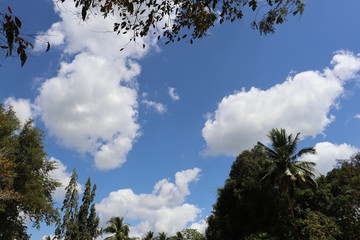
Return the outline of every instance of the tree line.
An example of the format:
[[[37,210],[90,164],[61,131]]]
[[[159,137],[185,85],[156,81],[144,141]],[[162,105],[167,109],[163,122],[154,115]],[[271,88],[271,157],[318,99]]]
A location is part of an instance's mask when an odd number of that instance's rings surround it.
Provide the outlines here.
[[[237,157],[232,166],[229,176],[226,180],[223,188],[218,189],[218,197],[211,214],[207,219],[208,225],[206,232],[206,239],[213,240],[258,240],[262,239],[271,240],[293,239],[320,240],[350,240],[359,239],[360,233],[360,154],[357,154],[346,160],[338,160],[337,166],[325,176],[318,174],[314,167],[315,163],[301,161],[300,157],[304,154],[315,154],[314,148],[306,148],[296,152],[298,136],[287,135],[285,130],[272,129],[269,134],[271,149],[260,142],[253,149],[244,151]]]
[[[269,133],[270,146],[259,142],[253,149],[243,151],[235,160],[223,187],[218,189],[218,195],[211,214],[207,219],[208,226],[204,235],[193,229],[186,229],[171,237],[164,233],[149,232],[140,239],[199,240],[285,240],[355,240],[360,236],[360,154],[356,154],[349,159],[339,160],[336,167],[325,175],[318,174],[314,163],[300,160],[302,155],[316,153],[314,148],[305,148],[297,151],[299,135],[287,134],[284,129],[272,129]],[[105,228],[100,229],[94,201],[96,186],[88,179],[80,202],[77,184],[77,172],[73,171],[60,212],[55,208],[52,194],[60,184],[48,175],[56,168],[55,163],[48,160],[43,146],[44,133],[34,125],[32,120],[21,125],[12,108],[7,109],[0,104],[0,240],[30,239],[27,229],[26,221],[31,221],[34,227],[39,228],[41,222],[56,226],[54,236],[47,239],[88,240],[103,236],[108,240],[132,240],[140,238],[130,238],[130,227],[121,216],[112,217]]]

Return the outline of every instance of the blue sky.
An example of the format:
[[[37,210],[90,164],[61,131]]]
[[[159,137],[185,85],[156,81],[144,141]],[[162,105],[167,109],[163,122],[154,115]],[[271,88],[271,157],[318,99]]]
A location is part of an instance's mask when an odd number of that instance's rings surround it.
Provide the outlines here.
[[[139,236],[149,230],[172,234],[183,228],[192,226],[202,230],[205,226],[203,220],[209,215],[216,200],[216,189],[222,186],[236,155],[260,141],[267,142],[266,133],[273,127],[283,127],[294,133],[301,132],[304,138],[300,147],[315,146],[319,154],[307,159],[317,162],[320,170],[325,173],[333,167],[336,158],[346,158],[358,151],[360,147],[358,140],[360,128],[359,110],[360,31],[359,0],[350,0],[341,4],[333,0],[308,1],[303,17],[292,17],[278,28],[274,35],[262,36],[249,25],[252,15],[239,23],[225,24],[214,27],[207,38],[196,40],[193,45],[183,42],[167,45],[149,38],[141,39],[148,46],[144,49],[130,43],[123,52],[118,51],[128,42],[126,37],[102,32],[112,27],[111,22],[96,17],[85,23],[78,20],[70,4],[55,6],[50,0],[26,1],[2,1],[2,7],[11,6],[15,15],[21,16],[26,31],[40,34],[39,38],[52,43],[51,52],[44,54],[44,42],[36,41],[37,52],[32,53],[24,67],[20,68],[18,59],[2,59],[0,98],[7,106],[12,105],[21,119],[34,118],[36,125],[46,132],[45,142],[48,157],[58,161],[59,170],[52,174],[66,185],[73,167],[78,170],[80,184],[84,184],[88,176],[98,187],[96,201],[99,214],[103,223],[113,216],[123,216],[132,226],[132,233]],[[53,229],[45,227],[39,231],[32,230],[34,240],[53,233]],[[63,190],[59,189],[54,196],[61,207]]]

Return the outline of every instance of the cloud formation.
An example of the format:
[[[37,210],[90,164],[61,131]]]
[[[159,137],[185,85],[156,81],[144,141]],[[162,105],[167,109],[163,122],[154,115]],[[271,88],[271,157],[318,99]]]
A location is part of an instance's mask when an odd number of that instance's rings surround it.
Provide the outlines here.
[[[141,103],[145,104],[148,108],[154,108],[158,113],[162,114],[166,112],[167,110],[166,105],[152,101],[148,100],[144,99],[146,100],[142,100]]]
[[[176,93],[176,89],[171,87],[169,87],[168,90],[168,92],[170,96],[173,101],[177,101],[180,100],[180,96]]]
[[[136,194],[130,189],[121,189],[110,193],[108,197],[102,200],[96,207],[102,222],[105,222],[113,216],[122,216],[127,219],[141,221],[131,229],[132,234],[139,236],[148,231],[161,232],[165,232],[169,234],[175,234],[176,232],[185,228],[187,224],[195,221],[201,211],[197,206],[191,204],[185,203],[185,198],[190,194],[189,187],[189,183],[196,181],[199,177],[200,169],[196,168],[177,172],[175,175],[175,183],[171,183],[168,179],[163,179],[156,183],[151,194]]]
[[[329,142],[320,142],[315,145],[315,147],[317,154],[313,155],[309,154],[303,156],[301,159],[302,160],[314,162],[317,164],[316,169],[320,171],[320,173],[324,175],[331,170],[336,166],[336,160],[342,160],[349,159],[353,155],[359,152],[359,149],[346,143],[337,145]]]
[[[40,111],[41,118],[51,135],[55,136],[64,146],[74,149],[82,153],[90,153],[94,158],[95,165],[98,169],[105,170],[119,167],[126,161],[126,157],[139,133],[138,114],[138,98],[136,77],[141,73],[140,65],[134,61],[144,56],[155,44],[155,40],[150,38],[137,39],[137,43],[129,43],[131,33],[118,35],[109,32],[113,27],[113,21],[119,20],[115,17],[103,19],[90,16],[86,22],[79,21],[78,16],[74,15],[77,11],[74,7],[74,2],[68,1],[60,4],[54,1],[61,9],[55,8],[61,19],[59,22],[54,23],[50,29],[42,35],[43,40],[51,42],[53,47],[61,49],[66,59],[61,62],[57,75],[44,81],[39,90],[39,94],[35,101]],[[36,45],[41,47],[41,42],[37,40]],[[146,48],[142,49],[142,44],[146,44]],[[155,106],[158,111],[165,111]],[[125,46],[123,51],[118,51]]]
[[[315,136],[324,132],[325,128],[334,120],[334,116],[328,114],[332,107],[336,107],[337,101],[344,91],[343,85],[349,80],[358,77],[358,72],[360,69],[360,57],[349,52],[343,51],[336,52],[331,62],[333,68],[325,68],[322,72],[318,71],[309,71],[298,73],[296,75],[288,77],[285,82],[276,85],[266,90],[253,87],[248,91],[243,90],[230,95],[223,98],[214,114],[206,121],[202,133],[207,145],[204,153],[208,155],[213,155],[224,154],[233,156],[238,154],[243,150],[251,148],[259,141],[266,143],[268,140],[266,135],[271,128],[286,128],[288,132],[294,133],[301,132],[302,136]]]
[[[11,106],[15,112],[16,115],[22,125],[24,125],[26,122],[27,121],[34,118],[35,116],[35,106],[32,104],[31,104],[30,100],[26,99],[21,99],[23,98],[16,99],[13,97],[8,97],[4,102],[5,107],[8,108]]]

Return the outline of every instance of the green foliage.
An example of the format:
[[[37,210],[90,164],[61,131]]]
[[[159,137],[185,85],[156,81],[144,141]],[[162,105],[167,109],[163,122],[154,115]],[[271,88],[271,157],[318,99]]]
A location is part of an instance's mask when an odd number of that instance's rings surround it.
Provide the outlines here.
[[[302,234],[305,239],[312,240],[335,240],[340,234],[340,228],[336,225],[335,218],[331,217],[328,217],[324,214],[320,212],[307,210],[305,215],[305,219],[300,219],[300,223],[302,230]]]
[[[254,0],[225,0],[221,1],[217,0],[200,0],[196,1],[188,0],[161,1],[145,0],[127,1],[109,0],[73,0],[76,7],[81,8],[81,19],[86,20],[88,15],[94,8],[98,8],[103,14],[104,18],[114,15],[120,15],[122,22],[114,22],[114,31],[120,34],[133,33],[132,40],[151,34],[157,34],[159,40],[161,36],[159,29],[165,30],[162,34],[170,42],[179,41],[185,38],[190,38],[191,44],[194,39],[201,38],[208,35],[208,31],[217,23],[232,22],[242,19],[244,14],[250,11],[263,13],[262,19],[253,21],[252,26],[264,34],[273,33],[275,29],[274,25],[283,23],[289,14],[294,15],[303,14],[305,3],[301,0],[268,0],[264,1]],[[67,0],[59,0],[63,2]]]
[[[78,228],[78,197],[77,182],[78,176],[74,168],[69,184],[65,189],[66,193],[61,210],[64,214],[63,215],[62,222],[58,224],[56,229],[55,234],[58,239],[64,238],[66,240],[75,240],[80,239]]]
[[[159,240],[169,240],[170,239],[165,232],[163,232],[159,233],[159,235],[154,239]]]
[[[91,187],[91,181],[89,177],[85,185],[85,189],[82,200],[82,204],[79,210],[78,203],[79,196],[78,198],[77,182],[78,176],[74,168],[69,184],[66,188],[66,193],[61,210],[64,213],[63,216],[62,222],[58,224],[55,233],[57,239],[72,240],[91,240],[96,238],[100,235],[99,222],[99,218],[96,213],[95,205],[91,203],[94,201],[96,186]]]
[[[0,240],[23,239],[29,239],[26,229],[25,218],[31,221],[34,227],[39,228],[42,221],[50,225],[58,220],[58,213],[53,207],[53,203],[52,194],[59,183],[49,177],[49,172],[55,169],[54,163],[47,160],[43,144],[43,132],[34,126],[32,120],[21,126],[12,109],[7,110],[0,104],[0,143],[1,155],[2,175],[0,179],[0,189],[16,193],[16,197],[4,198],[0,199],[1,210],[0,213]]]
[[[108,225],[109,226],[102,230],[105,233],[109,233],[112,234],[108,237],[104,239],[106,240],[129,240],[129,233],[130,229],[128,224],[126,223],[124,223],[124,218],[122,217],[112,217],[107,223]]]
[[[199,232],[195,229],[194,229],[189,228],[185,229],[180,232],[180,236],[178,236],[177,240],[205,240],[205,236]]]
[[[314,167],[316,164],[312,162],[298,161],[298,158],[305,154],[314,154],[316,153],[314,148],[305,148],[296,153],[300,132],[293,138],[292,134],[288,135],[284,129],[273,129],[269,132],[268,136],[270,140],[272,148],[270,148],[259,142],[258,144],[262,147],[268,159],[266,169],[266,173],[262,180],[268,180],[272,187],[278,191],[279,196],[284,195],[287,201],[289,212],[294,230],[294,235],[299,240],[301,239],[299,230],[297,224],[294,203],[294,189],[297,184],[310,184],[316,187],[315,174],[319,172]]]
[[[91,190],[91,180],[89,177],[85,185],[85,189],[82,200],[82,205],[80,208],[78,215],[78,224],[79,234],[83,240],[90,240],[95,238],[100,235],[99,228],[98,230],[99,222],[99,217],[97,217],[96,213],[95,204],[91,204],[94,200],[96,188],[96,185],[94,185]]]
[[[148,231],[142,239],[143,240],[153,240],[154,238],[154,232],[150,231]]]
[[[283,230],[284,222],[278,215],[283,212],[284,201],[280,201],[274,193],[271,188],[262,187],[260,180],[264,174],[266,163],[266,156],[260,146],[255,146],[252,150],[243,152],[238,156],[233,164],[228,178],[225,182],[225,186],[219,189],[217,202],[214,204],[211,216],[207,219],[208,227],[206,230],[206,239],[213,240],[225,240],[242,239],[254,233],[263,232],[276,232],[280,235],[284,233],[287,229]]]
[[[297,152],[296,148],[298,140],[298,136],[287,135],[285,131],[274,129],[269,133],[272,149],[260,143],[251,150],[242,152],[233,163],[229,176],[225,183],[224,187],[219,189],[217,202],[214,204],[211,216],[207,219],[208,225],[206,236],[206,240],[258,240],[262,239],[273,240],[279,239],[334,240],[343,240],[358,239],[360,232],[360,153],[347,160],[338,161],[338,166],[331,171],[325,176],[320,176],[314,180],[314,173],[313,164],[305,162],[298,162],[296,158],[308,152],[313,154],[315,149],[307,148]]]

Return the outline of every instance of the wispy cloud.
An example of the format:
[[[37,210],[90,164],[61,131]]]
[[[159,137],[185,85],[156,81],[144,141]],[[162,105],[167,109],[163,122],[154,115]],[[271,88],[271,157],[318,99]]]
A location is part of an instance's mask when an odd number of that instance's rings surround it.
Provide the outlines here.
[[[141,103],[145,104],[147,107],[154,108],[158,113],[162,114],[166,112],[167,110],[166,105],[152,101],[148,100],[144,99],[146,100],[142,100]]]
[[[171,87],[169,87],[168,90],[168,92],[170,96],[173,101],[177,101],[180,100],[180,96],[176,93],[176,89]]]

